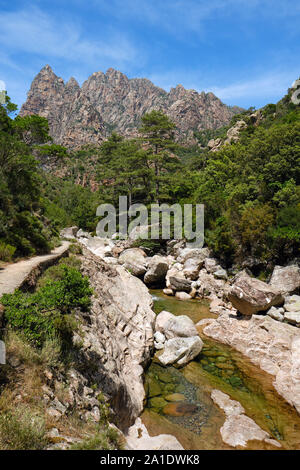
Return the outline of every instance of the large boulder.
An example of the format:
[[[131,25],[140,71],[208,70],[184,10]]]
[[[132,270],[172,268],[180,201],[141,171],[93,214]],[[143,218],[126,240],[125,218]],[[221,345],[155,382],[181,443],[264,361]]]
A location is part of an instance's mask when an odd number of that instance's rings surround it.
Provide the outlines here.
[[[268,310],[273,306],[281,305],[284,300],[280,291],[279,291],[274,287],[262,281],[255,278],[251,278],[244,270],[236,276],[235,281],[228,293],[228,297],[234,308],[235,308],[241,313],[245,315],[252,315],[259,312]]]
[[[192,285],[192,281],[190,280],[188,280],[183,277],[177,275],[175,276],[170,276],[169,279],[169,286],[172,290],[177,291],[185,292],[189,293],[191,291]]]
[[[103,259],[105,257],[109,256],[113,256],[113,252],[112,251],[114,247],[114,244],[110,239],[97,237],[93,237],[91,238],[80,238],[80,243],[81,243],[87,247],[92,253],[99,257]]]
[[[178,300],[182,301],[191,300],[192,298],[193,297],[189,294],[185,292],[176,292],[175,296]]]
[[[144,280],[145,284],[150,285],[157,285],[162,283],[165,281],[165,277],[167,273],[169,266],[168,262],[165,257],[159,256],[160,255],[156,255],[151,258],[151,259],[148,265],[148,269],[144,277]]]
[[[284,267],[279,266],[275,266],[272,275],[270,282],[270,285],[274,287],[284,295],[295,293],[300,290],[300,268],[296,265],[292,265]]]
[[[68,227],[61,230],[60,235],[62,238],[69,239],[75,239],[78,231],[78,227],[76,226],[71,226],[73,227]]]
[[[164,344],[164,347],[161,353],[160,352],[157,356],[160,362],[164,365],[176,364],[180,366],[184,366],[191,361],[197,356],[199,355],[203,347],[203,343],[199,336],[191,336],[193,337],[181,338],[178,337],[167,340]]]
[[[188,258],[185,262],[183,266],[183,272],[186,278],[190,279],[191,280],[195,280],[198,278],[199,272],[203,264],[203,260],[200,258]]]
[[[125,250],[120,254],[119,259],[119,263],[121,264],[134,275],[138,277],[143,276],[146,271],[146,254],[142,249],[138,248],[130,248]]]
[[[290,296],[285,299],[284,308],[286,311],[293,312],[300,312],[300,296],[296,295],[291,295],[293,296]]]
[[[185,276],[182,270],[183,268],[182,264],[178,263],[174,263],[169,269],[166,274],[166,286],[167,288],[171,288],[170,283],[170,277],[175,276],[175,277],[179,277],[185,279]]]
[[[176,316],[171,313],[166,311],[162,311],[157,315],[156,319],[155,330],[160,332],[164,334],[167,339],[170,339],[176,337],[185,337],[194,336],[198,334],[197,330],[192,320],[188,316],[184,315]]]
[[[227,271],[224,269],[220,267],[213,273],[215,278],[225,280],[229,279],[228,278]]]
[[[207,272],[209,273],[213,273],[219,269],[219,266],[217,260],[213,258],[206,258],[204,261],[204,266]]]
[[[186,260],[190,258],[195,258],[202,261],[202,264],[206,258],[210,256],[210,250],[207,248],[185,248],[181,250],[180,249],[177,259],[177,261],[181,263],[185,263]]]
[[[200,295],[207,297],[212,295],[216,295],[222,297],[223,297],[225,291],[225,287],[227,287],[225,279],[219,279],[215,278],[214,274],[208,273],[205,268],[200,270],[198,278],[196,282],[196,286]]]
[[[151,228],[158,229],[159,229],[159,223],[156,224],[140,226],[136,226],[129,234],[129,239],[132,240],[137,240],[145,238],[146,240],[151,234]]]

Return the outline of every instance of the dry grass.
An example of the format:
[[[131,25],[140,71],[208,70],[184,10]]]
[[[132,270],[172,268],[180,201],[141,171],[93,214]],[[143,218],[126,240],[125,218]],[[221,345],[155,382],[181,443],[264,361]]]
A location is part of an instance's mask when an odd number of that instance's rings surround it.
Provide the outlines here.
[[[118,432],[108,424],[108,405],[99,401],[99,405],[103,419],[99,424],[83,421],[76,410],[66,416],[61,417],[58,421],[46,413],[47,406],[43,400],[44,393],[42,387],[46,384],[45,369],[62,370],[60,344],[55,340],[48,341],[42,350],[38,351],[19,335],[11,331],[6,334],[5,339],[9,363],[12,359],[17,365],[13,367],[7,366],[6,378],[7,382],[3,388],[0,397],[0,450],[28,450],[43,449],[51,444],[51,439],[47,439],[47,432],[54,427],[63,435],[80,440],[79,444],[74,444],[71,448],[80,450],[99,449],[115,449],[122,448],[123,443]],[[63,383],[56,383],[55,390],[55,396],[63,403],[68,396],[68,386]]]

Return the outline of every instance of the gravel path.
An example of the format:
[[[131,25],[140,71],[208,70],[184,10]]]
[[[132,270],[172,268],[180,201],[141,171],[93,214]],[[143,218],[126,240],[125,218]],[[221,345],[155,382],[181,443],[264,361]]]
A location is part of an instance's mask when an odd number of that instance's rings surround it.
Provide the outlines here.
[[[27,260],[22,261],[9,265],[3,269],[0,269],[0,297],[6,293],[12,293],[16,289],[21,287],[26,281],[34,270],[42,269],[52,264],[56,260],[63,256],[68,250],[70,243],[65,241],[63,241],[61,246],[54,249],[49,255],[37,256]]]

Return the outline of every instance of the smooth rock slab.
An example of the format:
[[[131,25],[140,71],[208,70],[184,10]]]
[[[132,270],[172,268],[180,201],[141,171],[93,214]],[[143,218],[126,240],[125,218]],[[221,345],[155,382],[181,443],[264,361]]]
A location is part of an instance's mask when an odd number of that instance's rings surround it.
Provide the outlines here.
[[[285,311],[284,318],[285,320],[294,325],[296,325],[300,324],[300,312],[293,312],[287,311],[286,313]]]
[[[214,389],[211,394],[211,397],[214,402],[215,403],[225,412],[226,416],[240,415],[246,412],[240,403],[234,400],[230,399],[229,395],[226,394],[220,391],[221,390]]]
[[[151,437],[150,436],[145,426],[142,422],[140,418],[138,418],[133,426],[130,427],[128,431],[126,436],[127,446],[126,446],[128,450],[184,450],[184,449],[175,436],[163,434],[157,436]]]
[[[239,402],[230,399],[228,395],[218,390],[213,390],[211,395],[212,400],[225,412],[226,420],[220,431],[223,442],[233,447],[246,447],[248,442],[248,441],[255,440],[264,441],[277,447],[281,447],[280,443],[273,439],[271,437],[268,433],[263,430],[250,418],[244,414],[245,410]]]
[[[157,356],[160,362],[164,365],[176,364],[181,366],[185,365],[191,361],[197,356],[199,355],[203,347],[203,343],[199,336],[192,336],[194,337],[182,338],[173,338],[169,340],[164,344],[164,348],[162,352]]]

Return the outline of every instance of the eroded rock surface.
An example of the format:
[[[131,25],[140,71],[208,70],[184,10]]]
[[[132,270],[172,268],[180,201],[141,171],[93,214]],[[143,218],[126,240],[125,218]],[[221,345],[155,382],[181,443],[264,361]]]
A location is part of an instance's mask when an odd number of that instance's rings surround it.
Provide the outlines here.
[[[181,84],[171,89],[169,93],[154,85],[151,81],[141,78],[130,79],[120,72],[111,68],[106,73],[100,72],[93,73],[84,83],[81,88],[73,77],[66,83],[54,73],[48,64],[39,73],[33,80],[26,102],[21,109],[20,115],[38,114],[48,119],[51,133],[55,143],[72,148],[78,148],[85,144],[98,145],[101,141],[109,136],[112,128],[118,133],[127,137],[136,136],[143,115],[154,109],[160,109],[168,115],[175,123],[177,127],[176,135],[177,139],[184,139],[191,143],[197,143],[194,137],[194,130],[212,129],[220,127],[229,122],[234,114],[241,111],[241,108],[231,107],[224,104],[212,93],[199,93],[194,90],[187,90]]]
[[[154,329],[155,315],[152,309],[152,299],[145,285],[137,278],[133,276],[121,266],[113,266],[109,265],[85,249],[82,261],[82,273],[88,276],[95,293],[92,302],[91,312],[83,326],[84,336],[84,342],[83,346],[85,359],[94,364],[93,380],[100,385],[103,390],[110,398],[118,419],[118,426],[125,428],[133,423],[142,411],[143,407],[143,400],[145,395],[142,376],[144,366],[149,362],[154,341]]]

